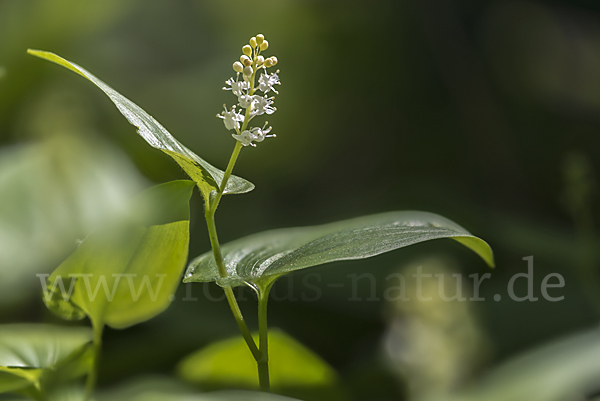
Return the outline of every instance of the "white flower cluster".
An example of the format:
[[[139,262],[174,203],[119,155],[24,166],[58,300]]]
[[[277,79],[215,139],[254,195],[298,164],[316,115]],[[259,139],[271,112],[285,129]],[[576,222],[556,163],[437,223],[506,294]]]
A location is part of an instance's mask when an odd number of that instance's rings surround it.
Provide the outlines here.
[[[278,93],[274,86],[280,84],[278,72],[267,73],[267,69],[276,65],[278,61],[274,55],[266,59],[260,54],[270,46],[261,33],[251,38],[248,44],[242,47],[243,55],[233,65],[233,69],[237,73],[236,79],[231,78],[226,81],[227,86],[222,89],[229,90],[237,97],[237,103],[229,111],[224,104],[224,111],[216,116],[223,120],[225,127],[229,130],[235,130],[233,137],[245,146],[256,146],[255,142],[261,142],[268,137],[272,137],[276,135],[268,135],[273,127],[267,127],[267,122],[262,128],[256,127],[249,127],[249,122],[256,116],[273,114],[277,109],[273,106],[274,96],[268,97],[268,92]],[[244,77],[240,81],[240,74]],[[258,83],[256,80],[258,75]]]

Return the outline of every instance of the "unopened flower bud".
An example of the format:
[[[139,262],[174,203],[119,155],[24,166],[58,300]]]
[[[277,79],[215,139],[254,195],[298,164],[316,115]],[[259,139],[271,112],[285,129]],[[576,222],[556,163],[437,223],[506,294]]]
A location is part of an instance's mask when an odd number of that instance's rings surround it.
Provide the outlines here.
[[[264,62],[264,67],[268,68],[273,66],[273,64],[271,58],[267,58]]]
[[[239,62],[235,61],[237,62],[233,63],[233,67],[234,71],[239,73],[243,72],[243,65]]]
[[[256,37],[252,37],[249,41],[249,43],[252,48],[256,48],[257,46],[257,42]]]
[[[253,70],[252,67],[248,66],[245,66],[243,70],[243,75],[247,77],[249,77],[253,74]]]
[[[273,66],[277,64],[278,62],[278,61],[277,57],[273,56],[271,56],[270,59],[272,60],[272,64]]]
[[[262,65],[264,62],[264,58],[263,56],[259,56],[256,58],[257,66],[258,66]]]
[[[244,45],[242,49],[243,53],[247,56],[250,57],[252,53],[252,47],[248,45]]]
[[[240,60],[244,66],[248,66],[252,65],[252,61],[248,56],[244,55],[243,54],[240,58]]]
[[[256,42],[259,47],[264,41],[264,36],[263,34],[259,34],[254,38],[256,38]]]
[[[269,46],[268,40],[267,42],[266,40],[264,41],[260,44],[260,50],[262,51],[266,50]]]

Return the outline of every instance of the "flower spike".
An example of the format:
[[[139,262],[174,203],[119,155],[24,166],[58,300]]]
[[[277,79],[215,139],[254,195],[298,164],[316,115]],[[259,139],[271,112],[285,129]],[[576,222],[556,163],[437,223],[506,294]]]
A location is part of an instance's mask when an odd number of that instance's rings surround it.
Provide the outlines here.
[[[224,105],[224,111],[216,116],[222,119],[227,130],[235,130],[232,136],[244,146],[254,146],[266,138],[276,136],[270,133],[273,127],[267,127],[267,123],[262,127],[247,128],[250,121],[260,115],[271,115],[278,109],[273,106],[274,96],[268,97],[267,94],[271,92],[280,94],[273,86],[280,85],[279,70],[272,73],[267,73],[267,69],[277,64],[278,60],[276,56],[265,57],[261,53],[269,48],[269,43],[262,34],[258,34],[250,39],[249,44],[242,46],[242,54],[238,60],[233,63],[233,68],[237,75],[236,79],[230,78],[225,82],[227,86],[222,89],[231,91],[237,97],[237,103],[228,110]],[[238,79],[241,73],[243,80]]]

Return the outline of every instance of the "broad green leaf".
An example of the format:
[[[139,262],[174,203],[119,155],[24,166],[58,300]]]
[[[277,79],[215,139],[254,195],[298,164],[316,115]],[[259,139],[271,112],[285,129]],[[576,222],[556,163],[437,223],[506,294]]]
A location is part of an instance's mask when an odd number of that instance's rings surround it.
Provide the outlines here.
[[[124,328],[149,319],[166,309],[172,300],[172,295],[176,289],[187,259],[189,238],[189,202],[194,184],[190,181],[176,181],[149,188],[132,201],[131,209],[137,213],[89,236],[66,261],[61,264],[49,278],[45,289],[44,300],[50,309],[66,319],[79,319],[88,316],[96,326],[106,324],[115,328]]]
[[[226,280],[220,278],[212,253],[208,252],[192,261],[186,273],[184,282],[208,282],[215,281],[221,285],[237,286],[245,282],[264,283],[290,272],[335,261],[363,259],[428,240],[451,238],[468,247],[484,259],[487,264],[493,267],[494,263],[492,250],[486,242],[474,236],[457,224],[441,216],[432,213],[413,211],[402,211],[367,216],[319,226],[274,230],[253,235],[234,241],[223,246],[222,250],[229,276]]]
[[[596,329],[586,332],[577,334],[530,351],[506,362],[486,376],[468,390],[456,396],[442,398],[438,397],[434,401],[511,401],[518,400],[557,401],[581,399],[585,399],[584,395],[597,391],[600,374],[600,331]]]
[[[104,142],[87,137],[61,134],[52,136],[40,141],[6,148],[0,152],[0,304],[35,294],[41,286],[35,274],[48,272],[48,267],[57,264],[71,252],[77,238],[83,238],[111,217],[123,212],[131,197],[140,192],[144,187],[144,179],[124,155]]]
[[[271,330],[269,334],[269,367],[272,390],[277,393],[302,398],[332,400],[345,399],[339,384],[336,372],[317,355],[281,331]],[[188,382],[200,385],[204,389],[259,389],[259,384],[257,372],[257,365],[242,336],[213,343],[184,359],[178,366],[179,375]]]
[[[180,143],[159,123],[151,116],[138,106],[120,94],[83,68],[55,54],[49,52],[29,49],[27,53],[58,64],[82,76],[92,82],[105,93],[129,122],[138,128],[138,132],[151,146],[170,155],[197,184],[207,203],[212,190],[217,190],[223,178],[224,172],[211,165]],[[224,191],[225,194],[236,194],[249,192],[254,188],[253,184],[239,177],[231,176]]]
[[[68,328],[39,324],[12,324],[0,326],[0,393],[21,390],[31,387],[38,387],[50,377],[56,377],[58,370],[66,369],[69,378],[84,374],[88,367],[89,360],[86,356],[92,337],[92,331],[88,328]]]

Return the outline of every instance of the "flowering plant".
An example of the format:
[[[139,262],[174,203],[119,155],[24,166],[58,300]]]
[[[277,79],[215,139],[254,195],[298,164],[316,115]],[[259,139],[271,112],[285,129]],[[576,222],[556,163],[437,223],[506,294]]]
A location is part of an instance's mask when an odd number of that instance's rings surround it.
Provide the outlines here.
[[[275,56],[266,57],[262,54],[269,49],[269,42],[259,33],[242,47],[242,56],[232,64],[236,76],[228,79],[224,89],[232,92],[238,102],[217,115],[236,142],[225,171],[216,168],[183,145],[150,115],[83,68],[52,53],[29,49],[30,54],[56,63],[90,80],[105,93],[148,144],[172,157],[194,181],[177,181],[152,187],[133,202],[131,224],[112,225],[109,232],[100,231],[89,236],[79,247],[48,279],[44,300],[48,307],[65,319],[89,318],[93,327],[93,345],[85,354],[89,364],[85,365],[87,374],[86,399],[90,398],[94,390],[103,329],[106,325],[117,328],[124,328],[151,318],[166,309],[173,296],[186,263],[189,234],[189,200],[194,183],[203,196],[205,217],[212,249],[191,261],[184,275],[184,282],[215,282],[222,287],[249,352],[238,358],[250,357],[256,365],[258,374],[250,381],[264,391],[271,391],[269,344],[278,352],[301,358],[309,353],[289,337],[278,332],[269,333],[267,325],[267,307],[270,290],[278,278],[295,271],[340,260],[364,259],[428,240],[450,238],[473,250],[492,267],[493,261],[492,251],[486,243],[452,221],[433,213],[410,211],[395,211],[312,227],[279,229],[255,234],[221,246],[214,217],[223,195],[246,193],[254,188],[253,184],[232,174],[241,150],[275,136],[266,122],[262,125],[251,125],[256,117],[273,114],[276,110],[272,93],[277,94],[276,86],[280,85],[279,70],[268,72],[279,63]],[[245,284],[255,291],[258,301],[258,336],[251,334],[232,289]],[[195,371],[202,371],[215,356],[215,348],[208,348],[184,361],[181,366],[182,375],[193,380]],[[65,275],[72,277],[72,297],[64,298],[57,289]],[[114,288],[114,297],[89,297],[93,285]],[[217,347],[220,351],[236,348],[238,343],[226,342]],[[281,375],[290,370],[276,364],[270,367]],[[35,384],[38,393],[44,389],[38,380]],[[274,380],[274,391],[283,391]],[[141,288],[138,292],[127,292],[131,288]]]

